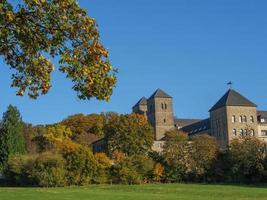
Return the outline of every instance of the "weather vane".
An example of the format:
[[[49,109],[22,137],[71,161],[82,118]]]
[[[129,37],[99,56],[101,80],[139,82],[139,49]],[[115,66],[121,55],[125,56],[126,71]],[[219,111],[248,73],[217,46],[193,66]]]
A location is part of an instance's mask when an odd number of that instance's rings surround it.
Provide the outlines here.
[[[227,83],[227,84],[231,90],[233,85],[233,84],[234,83],[230,81],[230,82]]]

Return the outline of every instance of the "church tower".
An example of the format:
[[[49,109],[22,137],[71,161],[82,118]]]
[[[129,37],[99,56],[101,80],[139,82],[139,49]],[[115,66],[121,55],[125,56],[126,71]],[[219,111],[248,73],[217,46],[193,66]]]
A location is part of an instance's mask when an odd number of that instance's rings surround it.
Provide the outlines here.
[[[172,97],[160,89],[157,89],[153,94],[147,101],[147,117],[150,124],[154,127],[155,135],[155,140],[159,140],[163,138],[165,135],[166,131],[168,131],[175,128],[174,127],[173,106]]]

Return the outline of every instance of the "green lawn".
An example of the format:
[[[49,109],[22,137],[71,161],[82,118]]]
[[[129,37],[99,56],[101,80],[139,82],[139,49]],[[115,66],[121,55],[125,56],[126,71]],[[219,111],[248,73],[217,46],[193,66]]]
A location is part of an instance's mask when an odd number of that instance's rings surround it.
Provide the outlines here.
[[[168,184],[152,185],[130,186],[112,185],[114,186],[96,186],[82,187],[60,188],[54,188],[50,189],[42,188],[0,188],[0,200],[151,200],[222,200],[252,200],[256,199],[261,200],[267,199],[267,188],[261,187],[231,186],[209,185],[181,184]]]

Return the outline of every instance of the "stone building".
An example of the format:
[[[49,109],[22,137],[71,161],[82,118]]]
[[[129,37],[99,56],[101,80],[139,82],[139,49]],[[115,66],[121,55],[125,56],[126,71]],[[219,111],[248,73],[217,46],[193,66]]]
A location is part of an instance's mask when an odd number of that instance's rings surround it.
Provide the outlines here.
[[[133,108],[133,112],[144,115],[148,119],[149,123],[154,127],[155,139],[153,147],[154,151],[161,151],[164,143],[164,138],[166,131],[176,128],[182,130],[192,136],[199,134],[208,134],[216,138],[221,147],[224,148],[228,145],[233,138],[250,134],[262,140],[267,141],[267,111],[258,111],[256,105],[233,89],[228,90],[209,111],[209,119],[185,119],[175,118],[173,112],[173,101],[172,97],[160,89],[158,88],[150,98],[146,99],[145,97],[141,98]]]

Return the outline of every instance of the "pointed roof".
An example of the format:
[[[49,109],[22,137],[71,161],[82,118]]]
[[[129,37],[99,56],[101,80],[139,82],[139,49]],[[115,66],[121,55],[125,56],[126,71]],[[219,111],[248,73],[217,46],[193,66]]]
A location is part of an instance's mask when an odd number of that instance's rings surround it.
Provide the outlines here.
[[[172,97],[162,90],[161,89],[157,89],[152,95],[149,99],[154,98],[158,98],[156,97],[161,98],[172,98]]]
[[[229,89],[223,97],[209,110],[212,111],[218,109],[225,106],[238,106],[253,107],[257,107],[257,105],[252,102],[245,97],[243,96],[239,93],[232,89]]]
[[[142,97],[133,107],[135,107],[139,105],[147,105],[147,101],[146,97]]]

